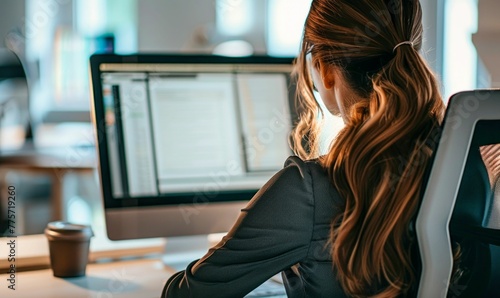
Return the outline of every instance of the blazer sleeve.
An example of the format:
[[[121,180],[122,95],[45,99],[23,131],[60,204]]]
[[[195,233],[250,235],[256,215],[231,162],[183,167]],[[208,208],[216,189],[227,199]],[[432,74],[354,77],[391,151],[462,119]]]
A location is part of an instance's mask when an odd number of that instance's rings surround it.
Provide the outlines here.
[[[311,175],[305,163],[297,157],[290,157],[282,170],[275,175],[259,190],[246,207],[242,210],[238,219],[228,234],[201,259],[193,262],[184,270],[173,275],[167,282],[163,290],[162,297],[242,297],[272,276],[292,266],[302,260],[307,256],[312,236],[314,220],[314,198]]]

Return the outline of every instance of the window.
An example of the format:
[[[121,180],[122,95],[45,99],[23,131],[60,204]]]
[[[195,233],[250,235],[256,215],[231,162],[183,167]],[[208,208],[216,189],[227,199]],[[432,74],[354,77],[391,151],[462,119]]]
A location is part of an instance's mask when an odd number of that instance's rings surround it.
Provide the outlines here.
[[[299,50],[305,20],[311,4],[311,0],[296,0],[292,1],[286,0],[268,0],[268,12],[267,45],[269,55],[276,56],[296,56]]]
[[[38,71],[37,79],[33,84],[32,96],[31,101],[33,105],[32,112],[38,121],[45,116],[48,111],[57,110],[89,110],[89,92],[88,57],[95,52],[134,52],[137,48],[136,0],[97,0],[75,1],[49,0],[26,0],[26,27],[25,31],[27,59],[32,65],[37,65]]]
[[[252,5],[252,1],[236,0],[218,0],[216,7],[216,24],[217,30],[221,35],[228,36],[241,36],[247,34],[252,28],[254,24],[254,6]]]
[[[444,52],[443,71],[444,97],[446,100],[455,93],[460,91],[474,89],[477,87],[477,77],[478,59],[476,50],[471,37],[477,30],[478,7],[477,0],[449,0],[445,1]]]
[[[285,0],[268,0],[267,51],[269,55],[274,56],[294,57],[299,53],[301,40],[305,21],[311,4],[311,0],[297,0],[293,1]],[[334,138],[344,125],[341,118],[333,115],[327,110],[319,94],[315,92],[315,96],[319,104],[324,116],[321,126],[320,140],[319,149],[321,154],[327,152]]]

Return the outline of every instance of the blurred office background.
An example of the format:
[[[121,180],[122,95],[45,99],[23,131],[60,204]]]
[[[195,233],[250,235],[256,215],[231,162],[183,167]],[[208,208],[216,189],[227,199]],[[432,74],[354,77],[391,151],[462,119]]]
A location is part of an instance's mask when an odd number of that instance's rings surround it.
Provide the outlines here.
[[[29,109],[14,100],[2,101],[2,115],[0,122],[0,152],[14,152],[23,146],[28,119],[32,129],[36,148],[56,148],[68,167],[94,157],[94,140],[90,122],[90,104],[88,70],[88,57],[95,52],[111,53],[158,52],[213,53],[221,55],[239,55],[266,54],[276,56],[294,56],[298,52],[303,24],[311,0],[1,0],[0,5],[0,47],[8,48],[19,56],[26,72],[29,91]],[[500,2],[496,0],[421,0],[424,11],[424,55],[442,82],[442,91],[445,99],[457,91],[488,87],[500,87],[500,61],[495,57],[500,51],[500,24],[497,20],[500,10]],[[102,216],[100,209],[99,192],[94,171],[86,172],[68,171],[61,175],[32,173],[5,168],[2,172],[2,186],[13,185],[18,189],[18,208],[22,221],[18,226],[18,234],[41,233],[46,223],[55,217],[50,198],[59,191],[63,199],[62,213],[67,220],[88,223]],[[59,179],[61,189],[54,188],[54,179]],[[339,123],[338,119],[330,119],[332,128]],[[3,189],[0,197],[5,197]]]

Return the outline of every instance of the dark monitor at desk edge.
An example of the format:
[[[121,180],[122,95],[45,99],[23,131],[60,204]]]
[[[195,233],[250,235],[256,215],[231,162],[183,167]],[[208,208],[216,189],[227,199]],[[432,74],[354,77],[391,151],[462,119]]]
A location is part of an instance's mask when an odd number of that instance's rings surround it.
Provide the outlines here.
[[[289,134],[296,117],[293,108],[295,85],[290,78],[293,60],[288,58],[254,57],[235,58],[197,55],[141,54],[128,56],[112,55],[93,55],[90,60],[93,101],[93,116],[98,148],[100,179],[108,237],[115,240],[204,234],[228,231],[247,202],[272,175],[281,169],[286,158],[292,154],[288,144]]]

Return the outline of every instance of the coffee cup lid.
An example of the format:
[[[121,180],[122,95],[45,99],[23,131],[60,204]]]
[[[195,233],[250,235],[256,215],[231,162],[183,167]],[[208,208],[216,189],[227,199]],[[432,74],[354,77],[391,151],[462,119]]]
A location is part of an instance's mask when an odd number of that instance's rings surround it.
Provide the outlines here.
[[[94,235],[92,230],[90,226],[86,225],[75,224],[67,222],[61,221],[52,222],[48,223],[44,233],[50,238],[53,239],[59,238],[57,239],[76,240],[85,240],[89,239]]]

